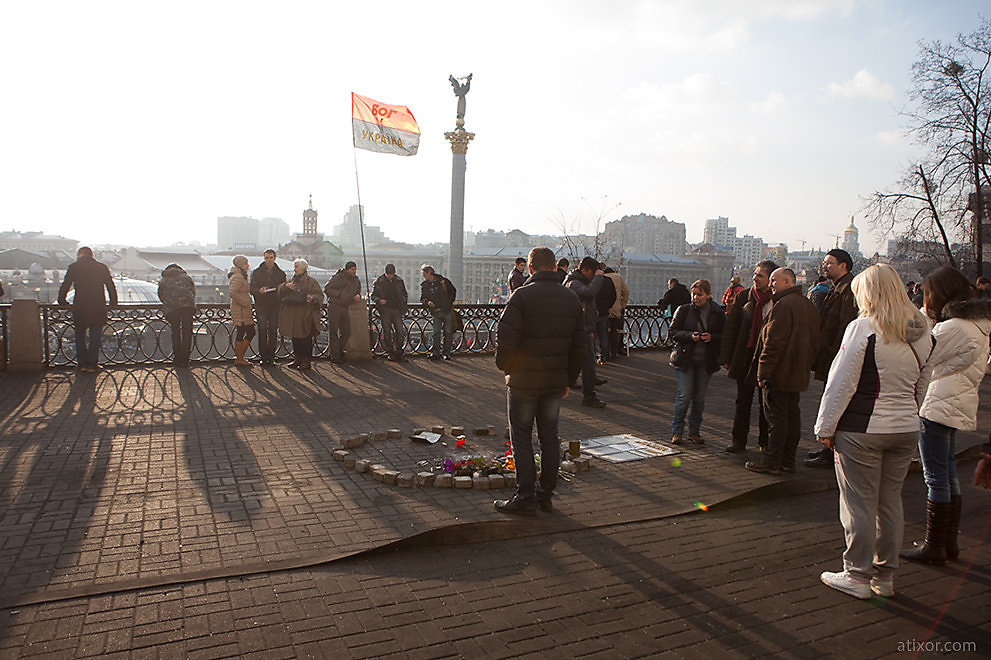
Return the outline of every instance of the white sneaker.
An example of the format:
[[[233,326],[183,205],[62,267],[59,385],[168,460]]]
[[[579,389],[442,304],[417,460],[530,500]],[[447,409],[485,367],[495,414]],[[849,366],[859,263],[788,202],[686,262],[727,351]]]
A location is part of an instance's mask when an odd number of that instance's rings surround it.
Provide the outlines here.
[[[845,571],[841,572],[823,572],[820,577],[821,581],[826,585],[830,587],[859,599],[865,600],[871,598],[871,583],[867,580],[857,578]]]
[[[893,577],[889,576],[885,578],[880,578],[876,576],[871,578],[870,583],[870,589],[875,594],[887,598],[894,596]]]

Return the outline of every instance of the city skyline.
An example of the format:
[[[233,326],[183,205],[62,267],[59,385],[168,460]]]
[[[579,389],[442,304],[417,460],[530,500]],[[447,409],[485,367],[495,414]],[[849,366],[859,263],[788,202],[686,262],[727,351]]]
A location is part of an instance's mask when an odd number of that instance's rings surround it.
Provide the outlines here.
[[[327,230],[357,202],[356,177],[369,223],[399,242],[445,242],[449,239],[451,154],[443,133],[454,128],[456,100],[446,76],[474,74],[464,125],[477,135],[467,155],[465,229],[523,230],[536,234],[594,233],[595,223],[644,212],[685,224],[688,242],[701,242],[705,220],[725,216],[743,233],[790,246],[829,247],[854,215],[864,253],[885,252],[885,239],[872,234],[861,212],[862,197],[893,184],[917,152],[904,132],[911,72],[920,41],[947,40],[977,27],[982,3],[972,0],[932,3],[890,0],[763,0],[745,4],[642,1],[605,8],[593,2],[507,3],[498,11],[439,2],[371,32],[362,10],[299,1],[272,11],[261,5],[176,3],[167,12],[123,2],[23,4],[10,8],[0,32],[0,53],[19,64],[0,73],[11,100],[0,112],[8,128],[0,170],[6,185],[0,200],[0,228],[67,235],[86,243],[166,245],[178,242],[213,243],[218,216],[281,217],[298,233],[309,194]],[[350,143],[350,92],[410,107],[422,128],[420,153],[408,159],[352,151]],[[401,4],[385,1],[379,15],[405,15]]]

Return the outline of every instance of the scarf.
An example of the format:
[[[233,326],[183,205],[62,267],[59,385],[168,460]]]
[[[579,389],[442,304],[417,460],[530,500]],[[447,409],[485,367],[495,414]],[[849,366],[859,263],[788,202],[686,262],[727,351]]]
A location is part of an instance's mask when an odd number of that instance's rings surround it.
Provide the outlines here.
[[[747,345],[748,349],[755,347],[757,336],[764,322],[764,317],[762,310],[772,297],[771,289],[761,292],[753,288],[752,291],[752,298],[754,302],[754,311],[752,317],[752,323],[750,331],[750,336]]]

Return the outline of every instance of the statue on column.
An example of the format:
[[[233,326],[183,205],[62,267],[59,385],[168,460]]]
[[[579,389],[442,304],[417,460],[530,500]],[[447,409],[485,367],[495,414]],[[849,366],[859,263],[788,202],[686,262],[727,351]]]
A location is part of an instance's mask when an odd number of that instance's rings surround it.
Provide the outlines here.
[[[457,109],[457,117],[456,124],[459,128],[463,128],[466,109],[466,96],[469,91],[471,82],[472,74],[468,74],[468,76],[461,78],[456,78],[452,75],[448,76],[451,83],[455,94],[458,98]]]

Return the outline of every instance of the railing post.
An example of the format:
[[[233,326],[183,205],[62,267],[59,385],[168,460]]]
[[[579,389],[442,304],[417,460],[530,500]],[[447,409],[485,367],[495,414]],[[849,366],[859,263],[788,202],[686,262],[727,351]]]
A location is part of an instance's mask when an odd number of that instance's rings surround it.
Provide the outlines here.
[[[355,303],[348,307],[351,326],[351,334],[346,348],[349,361],[363,361],[372,359],[372,353],[369,338],[369,317],[367,304]]]
[[[39,302],[34,299],[17,299],[12,302],[8,319],[8,371],[40,371],[44,370],[42,331],[42,326]]]

